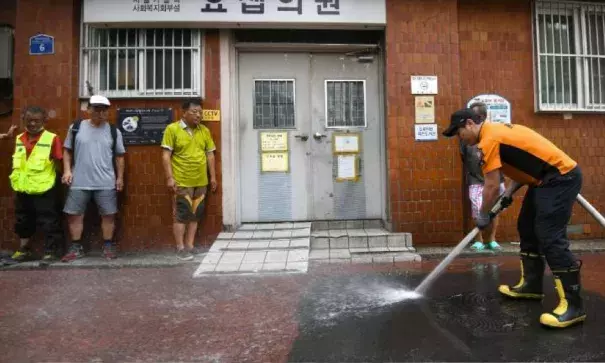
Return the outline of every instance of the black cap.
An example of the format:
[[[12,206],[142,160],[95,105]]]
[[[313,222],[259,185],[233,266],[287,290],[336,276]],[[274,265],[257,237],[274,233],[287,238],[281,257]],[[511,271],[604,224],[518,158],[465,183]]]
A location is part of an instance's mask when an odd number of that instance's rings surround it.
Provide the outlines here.
[[[455,135],[459,127],[463,126],[466,122],[467,119],[471,119],[477,124],[481,123],[481,116],[469,108],[464,108],[466,109],[461,109],[455,112],[451,115],[449,127],[442,133],[445,137],[451,137]]]

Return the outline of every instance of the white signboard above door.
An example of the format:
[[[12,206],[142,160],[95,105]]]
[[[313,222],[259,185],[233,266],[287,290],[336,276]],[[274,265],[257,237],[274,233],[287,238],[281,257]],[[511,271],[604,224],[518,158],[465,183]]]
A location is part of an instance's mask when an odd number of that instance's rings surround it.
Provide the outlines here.
[[[277,24],[286,25],[298,24],[305,25],[328,25],[355,27],[373,25],[382,26],[386,25],[386,11],[385,0],[192,0],[84,0],[83,23],[109,24],[116,23],[132,27],[139,23],[150,23],[145,26],[157,23],[160,27],[163,23],[175,26],[185,23],[218,27]]]

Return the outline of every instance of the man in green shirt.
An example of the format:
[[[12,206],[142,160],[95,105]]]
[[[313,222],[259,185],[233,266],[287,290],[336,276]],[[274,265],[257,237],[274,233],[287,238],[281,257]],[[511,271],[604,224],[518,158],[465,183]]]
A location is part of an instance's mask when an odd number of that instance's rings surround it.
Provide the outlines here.
[[[217,187],[214,152],[216,148],[209,129],[201,124],[202,109],[200,100],[187,100],[182,107],[183,115],[182,119],[167,126],[164,132],[162,143],[163,152],[162,159],[168,188],[174,193],[173,212],[175,221],[173,226],[175,239],[177,247],[177,258],[184,260],[191,260],[195,254],[201,253],[194,245],[198,222],[203,215],[204,205],[208,184],[208,169],[210,176],[210,188],[214,192]]]

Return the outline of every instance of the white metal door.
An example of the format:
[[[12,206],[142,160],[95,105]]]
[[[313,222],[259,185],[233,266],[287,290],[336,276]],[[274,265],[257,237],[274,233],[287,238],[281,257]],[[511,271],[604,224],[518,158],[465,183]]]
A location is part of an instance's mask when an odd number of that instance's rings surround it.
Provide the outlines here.
[[[241,180],[240,197],[243,222],[303,220],[373,219],[382,217],[383,196],[382,192],[381,123],[379,108],[379,72],[376,62],[360,63],[357,58],[339,54],[283,53],[239,53],[240,160]],[[263,172],[262,164],[263,152],[259,143],[262,132],[287,132],[289,165],[288,172]],[[358,140],[358,147],[347,149],[342,153],[342,144],[335,145],[333,137],[341,141]],[[355,166],[354,178],[348,178],[350,170],[344,166]]]
[[[312,133],[311,148],[312,152],[313,204],[313,220],[364,219],[380,219],[382,215],[382,194],[381,127],[379,107],[380,94],[378,65],[376,61],[359,62],[357,57],[337,54],[314,54],[311,59],[311,75]]]
[[[308,156],[309,150],[309,103],[309,54],[255,53],[239,53],[239,84],[240,168],[241,172],[240,191],[242,222],[308,220],[309,216],[310,188],[308,173],[310,169]],[[287,171],[273,171],[263,172],[262,167],[263,154],[267,157],[284,153],[265,152],[261,150],[260,139],[263,132],[278,133],[287,132],[289,166]]]

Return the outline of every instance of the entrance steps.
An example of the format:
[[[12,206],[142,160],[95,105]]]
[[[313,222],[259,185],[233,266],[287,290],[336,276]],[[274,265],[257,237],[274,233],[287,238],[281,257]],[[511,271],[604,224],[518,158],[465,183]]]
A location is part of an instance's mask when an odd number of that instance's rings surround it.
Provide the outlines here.
[[[200,277],[206,275],[234,275],[289,273],[307,273],[310,247],[311,222],[302,222],[300,223],[272,223],[244,224],[236,232],[221,232],[193,276]]]
[[[327,222],[245,223],[234,232],[221,232],[195,272],[194,277],[221,275],[249,275],[287,273],[307,273],[310,262],[317,263],[386,263],[420,261],[420,257],[412,246],[412,236],[408,233],[391,233],[382,227],[381,221],[333,221]]]
[[[313,222],[311,236],[311,249],[309,258],[311,262],[326,263],[386,263],[420,261],[421,257],[416,251],[412,243],[412,235],[408,233],[392,233],[383,228],[380,220],[372,220],[368,221],[357,221]]]

